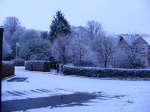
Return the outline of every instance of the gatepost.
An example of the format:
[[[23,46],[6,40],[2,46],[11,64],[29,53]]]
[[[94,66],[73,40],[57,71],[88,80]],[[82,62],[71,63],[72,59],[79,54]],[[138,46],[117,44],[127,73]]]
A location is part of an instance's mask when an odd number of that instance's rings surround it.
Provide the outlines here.
[[[4,31],[3,27],[0,27],[0,76],[2,80],[2,56],[3,44],[3,31]]]

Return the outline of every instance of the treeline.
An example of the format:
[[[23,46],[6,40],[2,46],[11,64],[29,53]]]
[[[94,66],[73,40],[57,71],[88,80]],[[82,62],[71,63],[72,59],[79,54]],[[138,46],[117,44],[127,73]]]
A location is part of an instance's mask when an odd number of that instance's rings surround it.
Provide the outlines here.
[[[5,21],[4,22],[4,29],[5,27],[4,36],[4,52],[3,59],[5,60],[9,60],[19,58],[26,60],[48,60],[53,58],[54,59],[61,63],[66,64],[70,64],[80,66],[90,66],[113,67],[135,67],[136,64],[139,67],[143,66],[138,61],[133,59],[135,63],[131,64],[131,60],[127,57],[131,56],[122,51],[118,52],[115,52],[118,50],[117,45],[116,39],[111,35],[107,35],[105,31],[103,29],[100,23],[99,23],[95,21],[88,21],[86,26],[82,26],[74,27],[76,26],[71,26],[64,16],[61,11],[58,11],[54,17],[50,25],[50,30],[48,31],[39,31],[31,29],[27,29],[20,24],[19,20],[15,17],[7,17]]]

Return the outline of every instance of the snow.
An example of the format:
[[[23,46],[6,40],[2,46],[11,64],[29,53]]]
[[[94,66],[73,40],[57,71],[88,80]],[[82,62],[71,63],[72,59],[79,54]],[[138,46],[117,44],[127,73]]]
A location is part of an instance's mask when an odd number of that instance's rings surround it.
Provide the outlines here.
[[[132,45],[135,41],[136,40],[141,36],[137,35],[134,35],[125,34],[121,35],[126,41],[129,45]],[[143,35],[141,37],[144,41],[145,39],[145,43],[146,41],[149,46],[150,44],[150,36],[148,35]]]
[[[135,41],[135,40],[139,38],[139,36],[137,35],[124,34],[122,35],[121,35],[129,45],[132,45]]]
[[[25,77],[29,78],[25,81],[21,82],[9,82],[7,81],[13,77],[3,80],[2,83],[2,101],[6,101],[11,100],[20,99],[35,98],[40,97],[51,96],[59,94],[70,94],[76,92],[86,92],[90,93],[95,92],[101,92],[107,96],[121,95],[125,95],[126,96],[116,99],[118,98],[106,98],[106,100],[96,99],[91,100],[91,102],[87,102],[88,106],[77,106],[63,107],[59,107],[55,108],[47,107],[32,109],[28,109],[27,112],[99,112],[97,111],[106,112],[150,112],[150,81],[138,81],[114,80],[90,78],[73,76],[65,76],[62,74],[54,72],[56,71],[46,72],[41,72],[27,71],[22,67],[16,67],[16,72],[14,77]],[[24,92],[25,94],[26,95],[18,96],[14,96],[6,92],[11,91],[11,92],[15,91]],[[35,90],[37,89],[43,89],[51,91],[50,93],[39,93],[33,92],[30,90]],[[19,112],[24,112],[23,111],[19,110],[21,111],[16,111]]]
[[[128,68],[110,68],[96,67],[88,67],[76,66],[69,64],[71,65],[65,65],[63,66],[67,68],[71,68],[74,69],[72,68],[77,69],[83,70],[81,69],[86,70],[112,70],[125,71],[150,71],[150,68],[140,68],[136,69]]]

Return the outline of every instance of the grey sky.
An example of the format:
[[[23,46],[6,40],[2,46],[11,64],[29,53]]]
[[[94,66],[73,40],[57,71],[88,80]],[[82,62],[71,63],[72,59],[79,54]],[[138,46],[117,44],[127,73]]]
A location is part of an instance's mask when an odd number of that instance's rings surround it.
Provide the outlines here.
[[[58,10],[62,10],[66,17],[72,26],[73,25],[77,26],[80,25],[86,25],[87,20],[95,20],[101,23],[102,23],[104,29],[109,32],[114,33],[129,33],[133,32],[138,33],[145,33],[150,34],[150,0],[0,0],[0,23],[2,24],[3,20],[8,16],[14,16],[18,17],[20,21],[25,27],[43,30],[49,30],[49,26],[51,22],[52,16],[54,16],[56,11]]]

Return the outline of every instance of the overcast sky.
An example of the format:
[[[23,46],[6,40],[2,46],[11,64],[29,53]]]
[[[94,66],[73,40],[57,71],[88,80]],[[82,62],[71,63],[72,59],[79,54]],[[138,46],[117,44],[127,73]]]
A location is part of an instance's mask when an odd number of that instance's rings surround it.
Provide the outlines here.
[[[111,33],[132,33],[130,32],[139,33],[145,33],[150,34],[150,0],[0,0],[0,24],[2,24],[6,16],[15,16],[20,19],[21,24],[27,28],[32,28],[42,30],[49,30],[49,26],[51,22],[52,18],[55,14],[57,10],[62,10],[62,11],[69,22],[72,25],[76,26],[81,25],[85,26],[87,21],[90,20],[95,20],[101,23],[102,23],[104,30],[105,30]]]

